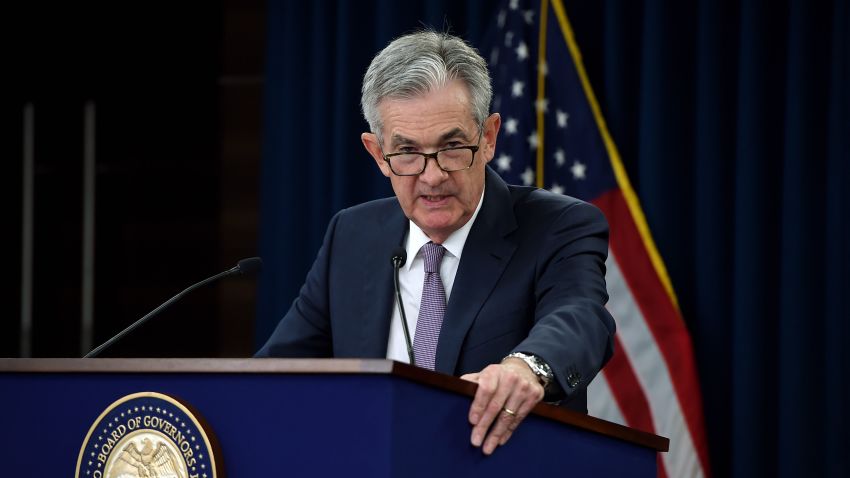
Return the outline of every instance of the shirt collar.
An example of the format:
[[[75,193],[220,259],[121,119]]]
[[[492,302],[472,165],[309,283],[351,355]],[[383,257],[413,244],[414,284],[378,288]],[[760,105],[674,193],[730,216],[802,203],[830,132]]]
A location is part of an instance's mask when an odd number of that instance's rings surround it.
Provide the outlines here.
[[[450,234],[442,244],[448,253],[460,260],[463,248],[472,226],[475,221],[483,203],[484,193],[484,189],[482,189],[482,193],[475,211],[472,216],[462,227]],[[409,271],[413,262],[423,245],[431,241],[429,237],[411,220],[409,220],[409,230],[406,247],[406,251],[408,259],[403,267]]]

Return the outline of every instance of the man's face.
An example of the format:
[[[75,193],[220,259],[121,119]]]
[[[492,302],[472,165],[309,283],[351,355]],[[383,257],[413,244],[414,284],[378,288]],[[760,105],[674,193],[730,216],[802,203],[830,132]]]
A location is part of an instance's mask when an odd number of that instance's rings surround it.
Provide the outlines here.
[[[419,226],[433,242],[442,243],[450,234],[464,225],[471,217],[477,206],[484,187],[485,165],[493,158],[500,121],[499,114],[492,114],[485,123],[479,144],[479,129],[471,113],[467,88],[460,80],[454,80],[442,88],[412,99],[385,99],[377,106],[383,122],[383,143],[380,147],[375,134],[365,133],[360,137],[384,175],[390,178],[393,189],[406,216]],[[428,159],[425,171],[417,176],[395,176],[382,154],[404,151],[418,151],[428,153],[449,147],[476,144],[480,146],[470,169],[451,172],[442,171],[434,160]]]

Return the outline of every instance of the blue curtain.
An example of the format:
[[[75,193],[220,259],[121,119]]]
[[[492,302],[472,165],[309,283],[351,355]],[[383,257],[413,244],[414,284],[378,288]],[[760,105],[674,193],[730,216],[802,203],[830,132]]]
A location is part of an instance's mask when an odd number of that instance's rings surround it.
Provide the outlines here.
[[[565,2],[593,85],[667,266],[694,340],[700,372],[713,476],[850,476],[850,413],[850,353],[844,346],[850,339],[850,253],[850,8],[847,1],[701,0],[697,2],[606,0],[602,2]],[[260,250],[267,264],[262,276],[256,332],[261,343],[291,303],[317,250],[329,217],[342,207],[392,193],[359,142],[359,134],[368,128],[359,115],[359,83],[371,57],[393,37],[424,24],[443,30],[445,24],[481,48],[498,5],[490,2],[270,1],[269,6]]]

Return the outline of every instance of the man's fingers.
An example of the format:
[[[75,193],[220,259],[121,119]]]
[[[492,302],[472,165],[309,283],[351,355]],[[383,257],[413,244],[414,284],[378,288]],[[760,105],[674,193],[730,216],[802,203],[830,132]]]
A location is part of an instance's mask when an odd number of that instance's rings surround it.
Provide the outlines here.
[[[469,381],[471,382],[478,383],[480,373],[471,373],[463,375],[460,378],[463,380]]]
[[[469,419],[470,423],[474,425],[478,425],[485,414],[488,407],[499,385],[499,375],[492,372],[491,367],[486,368],[481,372],[477,374],[478,388],[470,408]],[[475,445],[479,446],[480,443]]]
[[[488,433],[482,449],[483,452],[488,455],[492,453],[496,447],[505,444],[513,432],[533,407],[533,403],[529,407],[529,386],[520,380],[511,390],[511,394],[505,402]]]
[[[484,381],[484,376],[488,377],[492,376],[496,377],[496,389],[490,393],[488,391],[489,400],[484,407],[483,412],[479,415],[479,419],[473,430],[471,440],[474,446],[480,446],[484,443],[484,439],[488,434],[488,429],[492,433],[491,427],[498,430],[505,425],[500,423],[500,417],[503,413],[504,404],[507,403],[508,397],[517,385],[518,378],[515,374],[506,373],[495,365],[496,368],[486,368],[479,384],[479,392]],[[472,413],[478,414],[477,410]]]
[[[539,401],[534,395],[531,395],[529,400],[528,398],[514,409],[506,405],[506,412],[509,410],[515,412],[514,420],[507,424],[507,430],[502,436],[499,441],[499,446],[505,445],[519,425],[527,416]]]
[[[522,421],[543,397],[543,389],[529,370],[504,364],[485,368],[479,375],[479,388],[470,411],[470,422],[474,425],[471,440],[473,446],[481,446],[483,454],[489,455],[499,446],[505,444]]]

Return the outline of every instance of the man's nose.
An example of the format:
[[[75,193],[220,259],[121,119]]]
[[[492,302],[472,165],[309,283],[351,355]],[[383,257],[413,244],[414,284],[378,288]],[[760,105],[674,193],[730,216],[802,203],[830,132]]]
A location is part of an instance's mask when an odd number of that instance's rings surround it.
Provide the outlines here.
[[[419,175],[419,180],[431,185],[436,185],[444,181],[448,178],[448,173],[440,168],[436,158],[428,157],[426,160],[425,170]]]

